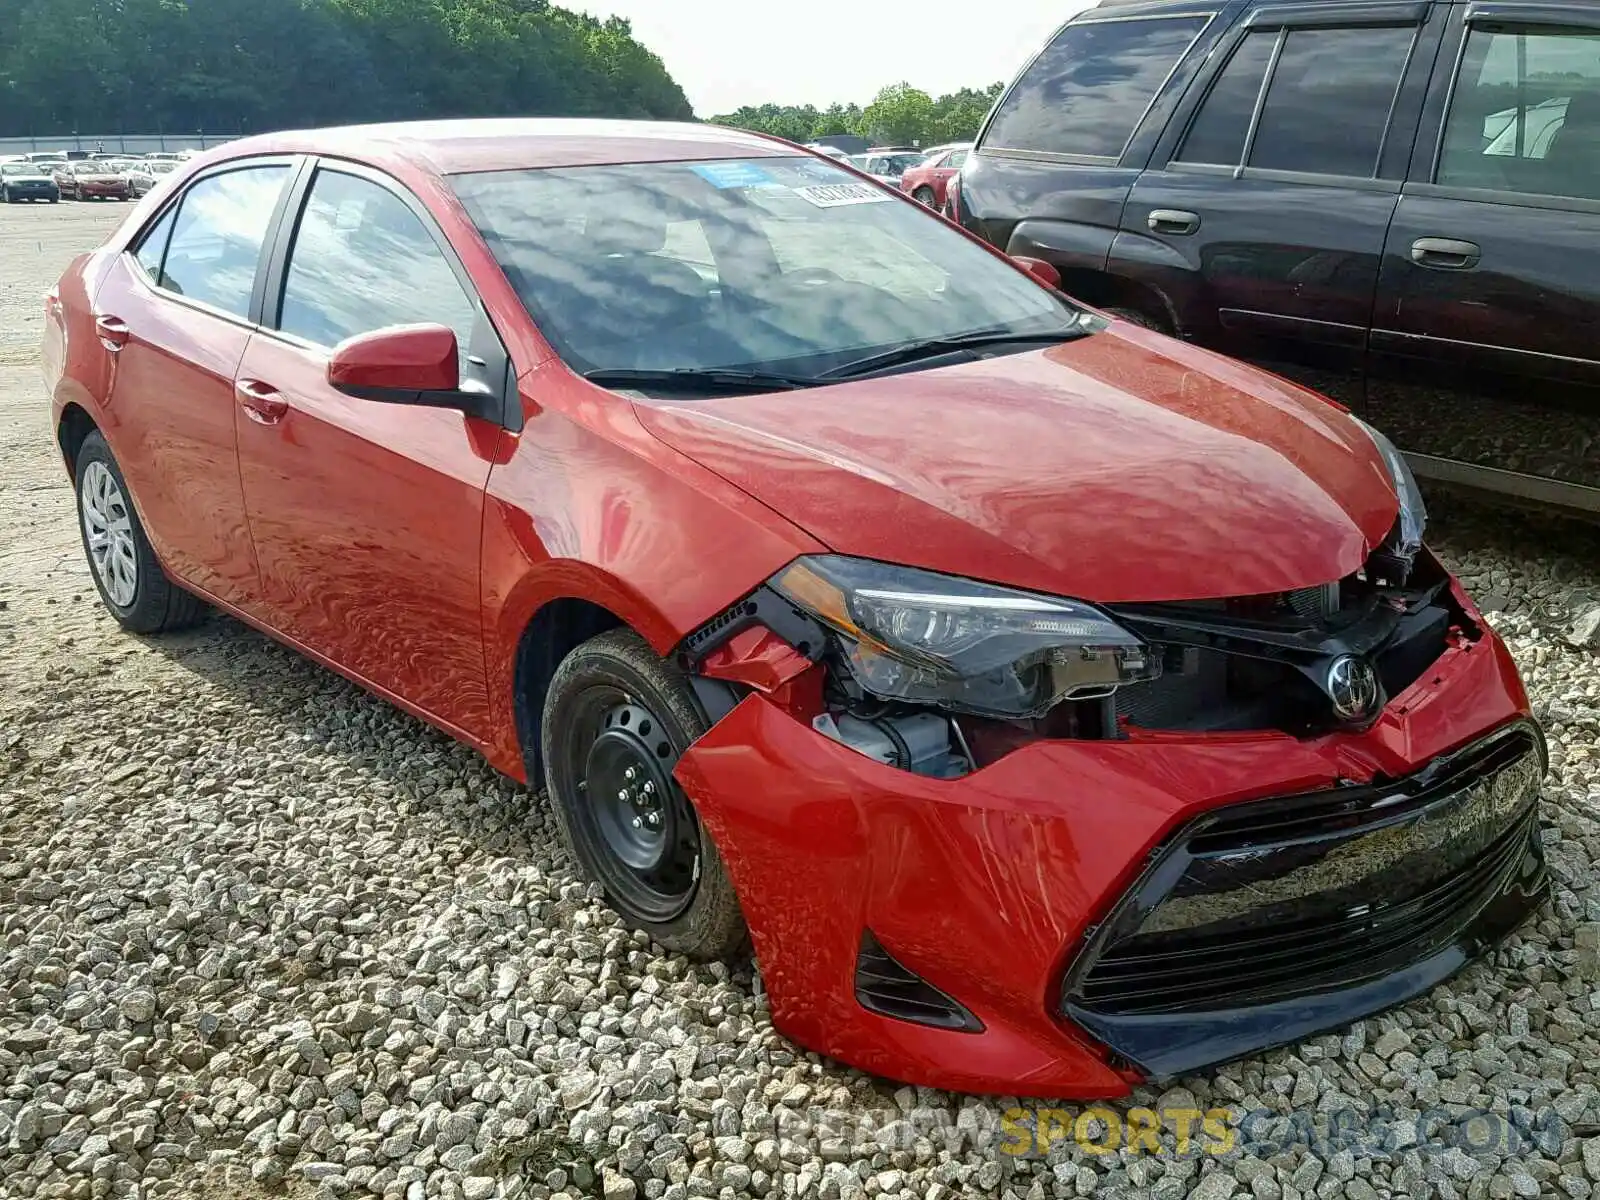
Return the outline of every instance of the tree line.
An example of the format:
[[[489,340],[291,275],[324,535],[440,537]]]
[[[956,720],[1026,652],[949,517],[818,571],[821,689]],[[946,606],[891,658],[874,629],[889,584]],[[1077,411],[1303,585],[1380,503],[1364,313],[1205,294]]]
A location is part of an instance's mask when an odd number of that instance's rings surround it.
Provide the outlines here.
[[[539,0],[0,0],[0,135],[47,136],[64,134],[242,132],[371,121],[453,116],[556,115],[694,119],[687,98],[656,56],[635,40],[625,19],[601,20]]]
[[[935,98],[905,82],[883,88],[866,108],[853,104],[835,104],[821,111],[813,106],[750,105],[711,119],[716,123],[771,134],[802,143],[835,134],[858,135],[875,144],[901,144],[927,146],[974,139],[984,118],[1005,87],[998,82],[981,89],[968,88]]]

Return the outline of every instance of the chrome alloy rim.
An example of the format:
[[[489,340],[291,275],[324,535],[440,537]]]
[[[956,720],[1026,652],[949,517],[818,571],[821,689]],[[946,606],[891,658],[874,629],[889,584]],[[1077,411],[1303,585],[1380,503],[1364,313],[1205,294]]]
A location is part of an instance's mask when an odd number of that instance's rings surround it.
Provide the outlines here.
[[[138,566],[129,505],[115,478],[103,462],[93,461],[86,466],[80,486],[80,502],[83,526],[91,564],[102,588],[115,606],[125,609],[133,604],[138,584]]]

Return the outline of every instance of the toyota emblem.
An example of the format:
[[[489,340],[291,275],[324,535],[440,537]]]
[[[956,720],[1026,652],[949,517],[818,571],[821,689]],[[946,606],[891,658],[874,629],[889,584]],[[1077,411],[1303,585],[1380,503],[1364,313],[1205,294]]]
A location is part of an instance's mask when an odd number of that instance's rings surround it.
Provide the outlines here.
[[[1335,714],[1343,721],[1359,721],[1370,717],[1376,708],[1380,690],[1377,675],[1370,663],[1364,659],[1353,655],[1341,655],[1332,662],[1327,671],[1325,689],[1331,701]]]

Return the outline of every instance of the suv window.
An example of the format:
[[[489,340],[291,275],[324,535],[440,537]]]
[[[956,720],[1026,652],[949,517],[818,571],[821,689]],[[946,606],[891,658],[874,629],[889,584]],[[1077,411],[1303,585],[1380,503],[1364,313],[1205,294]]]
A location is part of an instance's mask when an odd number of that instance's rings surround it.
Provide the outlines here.
[[[1439,184],[1488,188],[1600,200],[1600,33],[1471,29],[1448,119],[1437,180]]]
[[[286,274],[279,329],[322,346],[332,346],[350,336],[400,324],[423,322],[442,324],[454,330],[463,352],[470,345],[478,308],[460,284],[445,255],[419,217],[395,193],[367,179],[325,169],[316,176],[297,231]]]
[[[1213,84],[1189,129],[1177,158],[1186,162],[1237,166],[1243,161],[1246,138],[1259,100],[1266,71],[1279,38],[1278,32],[1256,32],[1246,36]]]
[[[1067,25],[1028,68],[1006,95],[985,136],[984,147],[1118,159],[1159,89],[1207,23],[1207,17],[1188,16],[1167,18],[1079,22]]]
[[[275,164],[244,168],[202,178],[185,192],[179,208],[158,281],[163,288],[240,317],[247,317],[263,240],[289,169]]]
[[[1414,25],[1374,28],[1295,29],[1287,31],[1249,154],[1248,165],[1255,168],[1368,178],[1375,176],[1392,107],[1418,30]]]

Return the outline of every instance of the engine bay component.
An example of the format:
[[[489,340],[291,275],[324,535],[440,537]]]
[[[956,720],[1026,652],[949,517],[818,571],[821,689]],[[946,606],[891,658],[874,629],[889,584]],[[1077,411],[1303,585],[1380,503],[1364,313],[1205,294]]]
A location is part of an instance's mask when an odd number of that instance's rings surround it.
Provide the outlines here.
[[[843,713],[824,712],[813,719],[812,726],[820,733],[862,754],[891,766],[936,778],[955,778],[973,769],[969,759],[957,749],[951,734],[952,722],[941,714],[925,712],[865,719]]]

